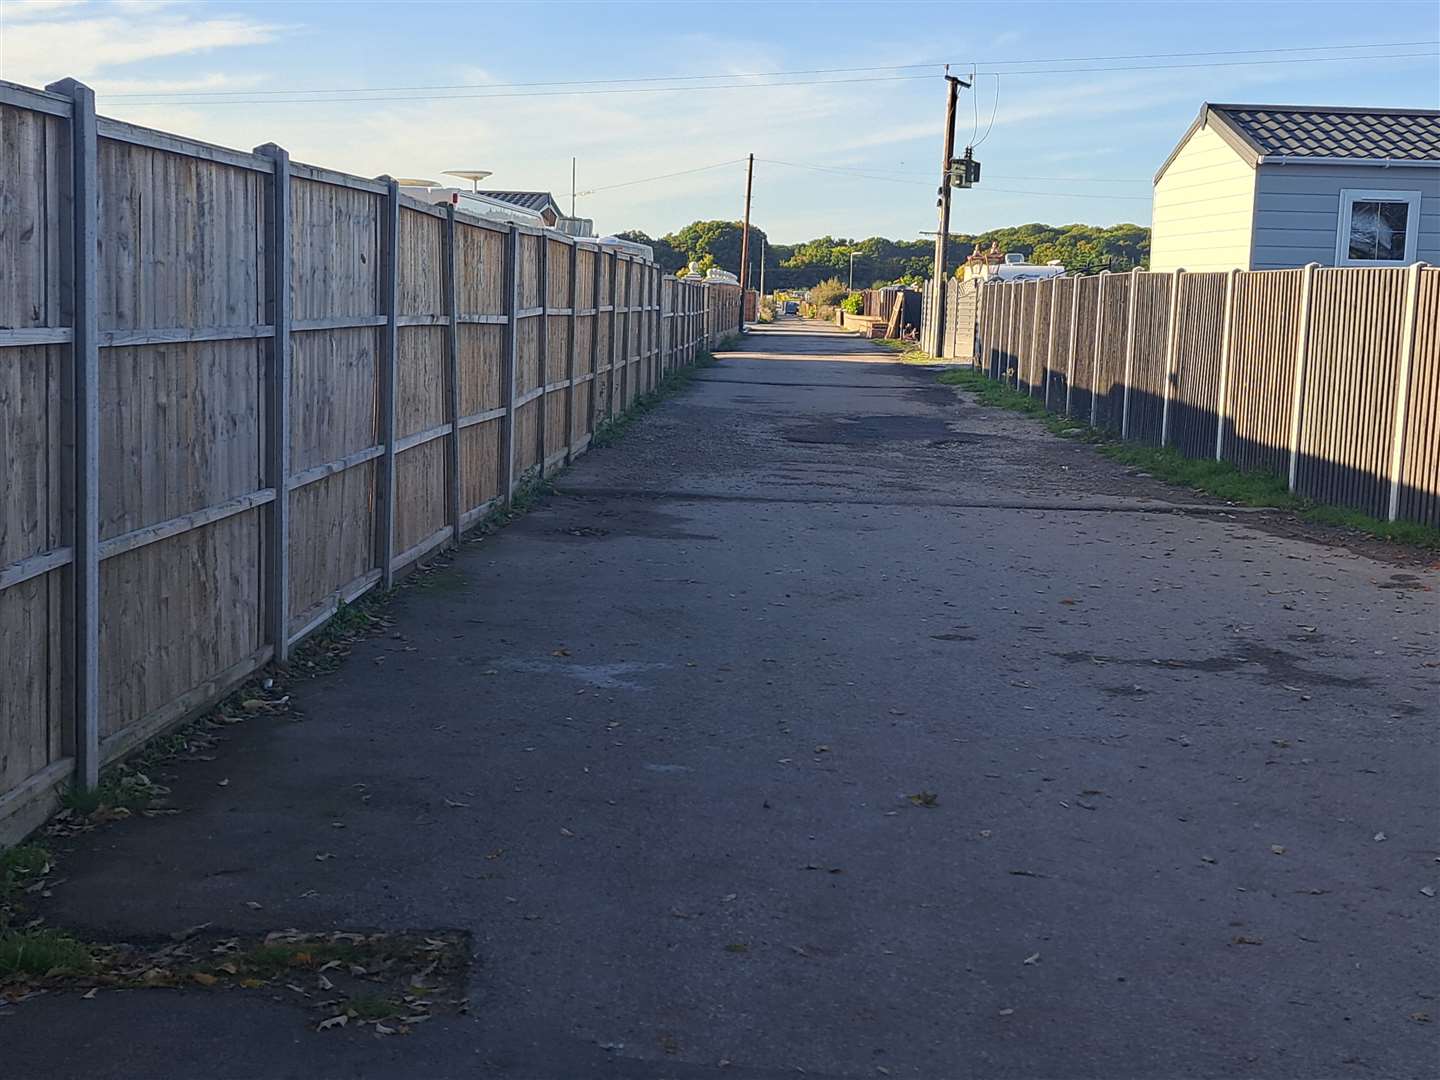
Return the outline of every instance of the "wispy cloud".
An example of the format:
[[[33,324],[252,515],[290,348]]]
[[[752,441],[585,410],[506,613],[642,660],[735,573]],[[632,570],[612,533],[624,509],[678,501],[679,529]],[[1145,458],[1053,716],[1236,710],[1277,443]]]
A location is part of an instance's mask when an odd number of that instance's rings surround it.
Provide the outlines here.
[[[75,4],[54,0],[48,3],[21,3],[5,0],[2,13],[7,26],[0,38],[0,71],[11,81],[42,84],[67,75],[96,81],[114,67],[228,48],[263,44],[274,39],[280,27],[241,16],[211,15],[203,8],[194,12],[168,5]]]

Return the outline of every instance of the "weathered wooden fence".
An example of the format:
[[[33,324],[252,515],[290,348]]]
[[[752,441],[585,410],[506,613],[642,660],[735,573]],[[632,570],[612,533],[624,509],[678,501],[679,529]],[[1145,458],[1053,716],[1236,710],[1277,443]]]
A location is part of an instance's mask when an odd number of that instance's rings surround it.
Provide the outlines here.
[[[508,500],[519,484],[585,451],[596,427],[739,324],[739,287],[676,282],[651,263],[551,232],[491,222],[401,196],[393,179],[367,180],[297,163],[273,145],[242,153],[97,117],[90,90],[68,80],[42,92],[0,82],[0,802],[0,838],[22,832],[49,809],[59,783],[93,784],[100,766],[213,701],[324,622],[342,604],[394,578]]]
[[[1045,406],[1130,439],[1287,476],[1290,490],[1301,497],[1358,508],[1376,517],[1440,525],[1440,269],[1418,265],[1395,269],[1322,268],[1230,273],[1139,272],[987,285],[981,289],[976,358],[988,375],[1045,401]]]

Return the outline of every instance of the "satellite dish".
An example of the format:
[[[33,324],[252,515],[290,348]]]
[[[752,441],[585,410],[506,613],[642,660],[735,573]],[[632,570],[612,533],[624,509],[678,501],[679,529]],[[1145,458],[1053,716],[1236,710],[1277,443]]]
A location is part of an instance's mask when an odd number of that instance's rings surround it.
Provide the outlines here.
[[[396,178],[397,184],[403,187],[416,187],[433,188],[441,186],[439,182],[433,180],[421,178]]]
[[[469,180],[472,182],[472,192],[478,192],[478,182],[492,175],[492,171],[482,170],[448,170],[443,174]]]

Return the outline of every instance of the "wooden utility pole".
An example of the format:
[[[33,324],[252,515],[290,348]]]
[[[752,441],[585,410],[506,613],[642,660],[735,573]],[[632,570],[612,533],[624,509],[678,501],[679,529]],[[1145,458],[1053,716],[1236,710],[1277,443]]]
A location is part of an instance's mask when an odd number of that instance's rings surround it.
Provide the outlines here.
[[[749,230],[753,175],[754,153],[748,155],[746,194],[742,242],[740,276],[740,285],[742,292],[738,327],[742,332],[744,328],[744,294],[748,287],[749,275],[748,255],[749,251]]]
[[[939,190],[939,230],[936,236],[933,275],[935,317],[932,321],[932,354],[938,355],[939,344],[943,339],[943,326],[945,310],[945,288],[947,271],[948,239],[950,212],[951,165],[954,154],[954,131],[959,87],[969,85],[957,77],[949,75],[947,66],[945,78],[947,85],[947,104],[943,135],[943,152],[941,182]]]
[[[766,239],[762,234],[760,246],[759,275],[759,284],[758,286],[759,298],[762,302],[765,294],[765,257]],[[758,303],[757,305],[757,318],[758,316]]]

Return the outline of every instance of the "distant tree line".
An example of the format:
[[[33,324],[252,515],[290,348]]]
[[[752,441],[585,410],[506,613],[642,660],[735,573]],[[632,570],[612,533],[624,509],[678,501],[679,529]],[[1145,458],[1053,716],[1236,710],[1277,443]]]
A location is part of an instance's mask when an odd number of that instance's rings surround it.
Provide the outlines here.
[[[933,266],[933,242],[927,239],[893,240],[877,237],[861,240],[825,236],[799,244],[771,244],[761,229],[751,225],[750,268],[757,278],[763,245],[767,289],[806,289],[832,277],[848,282],[853,251],[855,288],[892,284],[917,284],[930,276]],[[1021,253],[1034,262],[1060,261],[1069,270],[1127,270],[1148,265],[1150,229],[1129,223],[1105,227],[1080,224],[1053,226],[1035,223],[972,234],[953,234],[950,251],[952,263],[958,267],[973,250],[989,250],[994,243],[1006,253]],[[657,239],[635,229],[617,235],[653,246],[658,263],[668,272],[678,272],[695,262],[702,272],[713,266],[738,274],[743,233],[740,221],[698,221]]]

